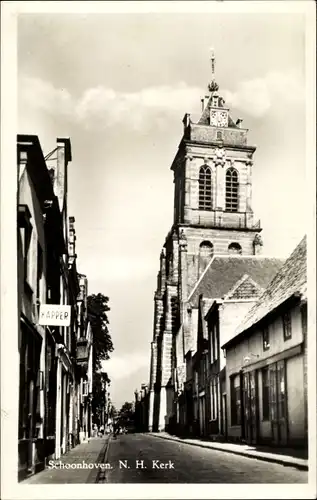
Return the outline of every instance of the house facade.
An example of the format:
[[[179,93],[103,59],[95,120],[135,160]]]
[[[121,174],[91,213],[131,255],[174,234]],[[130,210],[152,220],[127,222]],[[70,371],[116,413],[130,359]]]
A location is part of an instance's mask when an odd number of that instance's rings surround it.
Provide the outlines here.
[[[238,325],[275,274],[284,260],[262,256],[231,256],[215,257],[210,263],[196,290],[197,295],[204,289],[205,294],[199,295],[197,349],[194,355],[194,402],[197,398],[197,418],[196,433],[203,436],[225,438],[227,434],[226,425],[227,418],[226,399],[226,381],[225,360],[220,347],[232,334],[232,329]]]
[[[18,275],[18,306],[20,319],[18,337],[18,345],[20,362],[19,379],[18,478],[21,479],[44,468],[49,459],[57,459],[71,447],[77,444],[77,379],[78,368],[76,361],[77,340],[79,328],[78,297],[80,290],[76,264],[74,218],[68,217],[67,204],[67,173],[68,165],[71,160],[71,147],[69,139],[57,139],[57,145],[53,152],[44,157],[38,138],[33,135],[19,135],[17,139],[18,164],[17,189]],[[71,311],[70,324],[66,326],[58,326],[40,321],[40,309],[44,306],[69,306]]]
[[[57,391],[56,386],[56,370],[55,353],[56,339],[49,330],[39,324],[39,306],[51,298],[54,291],[59,294],[51,278],[49,267],[58,269],[58,261],[66,250],[58,205],[37,136],[18,136],[17,150],[18,154],[17,217],[18,245],[18,310],[20,319],[18,337],[18,343],[20,362],[19,373],[20,385],[19,389],[18,470],[20,478],[44,467],[45,458],[55,451],[55,423]],[[54,243],[50,239],[50,235],[54,235]]]
[[[242,439],[252,444],[265,443],[278,446],[298,446],[307,447],[307,325],[306,264],[306,238],[304,238],[284,264],[247,315],[232,337],[223,346],[226,358],[226,370],[228,433],[229,439]]]
[[[195,409],[186,409],[192,398],[193,382],[185,376],[192,371],[192,359],[197,343],[198,300],[191,300],[196,285],[213,256],[221,255],[251,256],[261,254],[262,244],[260,222],[255,220],[252,208],[252,177],[254,146],[248,144],[248,130],[241,127],[241,120],[233,120],[231,113],[220,94],[213,72],[207,95],[204,99],[201,117],[197,121],[186,114],[183,121],[184,132],[171,168],[174,175],[175,192],[174,197],[174,221],[162,249],[156,290],[154,296],[154,318],[153,339],[151,345],[151,360],[149,394],[149,430],[162,430],[171,426],[181,426],[186,415]],[[211,64],[214,69],[214,57]]]

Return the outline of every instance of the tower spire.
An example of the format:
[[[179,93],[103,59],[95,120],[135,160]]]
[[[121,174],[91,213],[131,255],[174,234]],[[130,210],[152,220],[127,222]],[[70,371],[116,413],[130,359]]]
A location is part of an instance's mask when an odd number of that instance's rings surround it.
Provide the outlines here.
[[[211,48],[210,51],[211,68],[212,72],[212,77],[211,81],[208,86],[209,91],[212,92],[216,91],[220,88],[219,87],[215,80],[215,53],[213,48]]]
[[[215,79],[215,55],[214,50],[212,47],[210,50],[211,70],[212,68],[212,81],[216,80]]]

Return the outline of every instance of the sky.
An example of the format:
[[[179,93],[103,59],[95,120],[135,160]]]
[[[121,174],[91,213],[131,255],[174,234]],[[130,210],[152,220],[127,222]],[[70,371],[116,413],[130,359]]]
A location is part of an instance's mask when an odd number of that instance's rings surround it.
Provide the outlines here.
[[[102,293],[109,296],[109,326],[115,349],[104,366],[111,379],[111,395],[116,407],[134,399],[134,391],[149,380],[150,344],[153,334],[153,300],[162,245],[173,221],[173,177],[170,167],[182,136],[182,120],[185,113],[197,114],[211,77],[210,48],[214,47],[216,58],[216,80],[234,118],[242,118],[244,126],[249,129],[249,142],[257,146],[253,169],[253,208],[263,227],[264,255],[288,257],[306,231],[305,222],[305,19],[300,13],[158,13],[128,14],[123,12],[114,14],[20,14],[18,21],[18,133],[37,134],[45,155],[54,149],[57,137],[71,137],[73,160],[69,167],[69,215],[74,215],[77,239],[78,271],[88,276],[90,293]]]

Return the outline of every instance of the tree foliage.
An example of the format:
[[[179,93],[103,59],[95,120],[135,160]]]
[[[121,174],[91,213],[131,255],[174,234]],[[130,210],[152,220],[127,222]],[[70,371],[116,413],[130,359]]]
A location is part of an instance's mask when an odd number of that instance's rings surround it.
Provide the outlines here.
[[[122,406],[119,412],[119,419],[120,425],[125,426],[129,425],[130,423],[134,421],[134,412],[133,403],[129,402],[125,402]]]
[[[109,359],[109,355],[114,349],[110,333],[108,328],[109,322],[107,314],[110,310],[109,305],[108,307],[109,298],[100,293],[96,295],[94,294],[87,296],[87,307],[88,319],[90,323],[93,335],[93,369],[94,373],[101,370],[101,362],[105,360]]]
[[[102,414],[105,409],[107,384],[111,383],[107,373],[99,371],[94,373],[93,374],[93,378],[92,411],[94,416],[93,421],[99,426],[101,422],[102,418]]]

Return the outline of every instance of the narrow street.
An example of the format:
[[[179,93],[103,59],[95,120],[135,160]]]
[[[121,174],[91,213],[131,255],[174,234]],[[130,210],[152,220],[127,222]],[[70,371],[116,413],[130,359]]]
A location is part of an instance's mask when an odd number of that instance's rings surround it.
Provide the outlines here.
[[[98,483],[145,483],[149,482],[158,483],[303,483],[307,482],[307,472],[278,464],[270,463],[222,452],[169,441],[145,434],[120,435],[117,439],[110,438],[109,446],[104,461],[108,466],[99,473]]]

